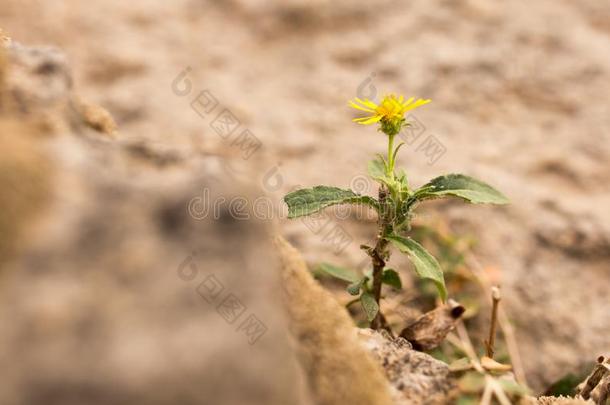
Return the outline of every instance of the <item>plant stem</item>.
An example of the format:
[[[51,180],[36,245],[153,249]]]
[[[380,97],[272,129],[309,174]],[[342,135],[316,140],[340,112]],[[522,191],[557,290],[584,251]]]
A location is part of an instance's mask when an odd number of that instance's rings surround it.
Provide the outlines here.
[[[371,329],[378,329],[383,328],[392,333],[385,321],[385,318],[381,312],[380,303],[383,271],[385,267],[385,261],[387,257],[387,249],[388,241],[384,238],[393,231],[393,217],[395,214],[393,211],[393,201],[396,201],[397,196],[393,194],[390,198],[389,190],[382,186],[379,190],[379,202],[382,207],[378,222],[378,233],[375,247],[369,253],[373,267],[373,283],[372,290],[374,298],[380,309],[371,323]],[[393,147],[395,135],[388,135],[388,145],[386,175],[389,179],[394,180],[394,151]]]
[[[382,211],[378,221],[378,232],[376,244],[370,253],[373,269],[373,295],[376,302],[379,306],[381,295],[382,279],[383,271],[385,267],[385,259],[387,255],[386,251],[388,242],[384,237],[392,231],[392,226],[389,220],[386,209]],[[374,329],[386,328],[383,316],[380,309],[377,315],[371,323],[371,328]],[[379,198],[380,204],[383,208],[387,204],[388,192],[383,186],[379,190]]]
[[[393,148],[394,136],[396,135],[388,135],[388,156],[387,158],[388,166],[386,175],[391,179],[393,180],[394,178],[394,165],[395,163],[393,159]]]

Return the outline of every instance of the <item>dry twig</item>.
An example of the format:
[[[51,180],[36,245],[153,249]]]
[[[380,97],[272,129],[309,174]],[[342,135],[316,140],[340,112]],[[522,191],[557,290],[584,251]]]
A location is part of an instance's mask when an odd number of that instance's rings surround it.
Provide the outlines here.
[[[494,349],[496,332],[497,318],[498,308],[501,297],[499,287],[495,286],[491,288],[492,302],[492,307],[491,320],[488,340],[485,341],[487,357],[493,359],[494,353]]]
[[[598,356],[597,363],[590,375],[586,378],[584,385],[579,394],[584,399],[589,399],[593,390],[600,382],[606,375],[610,373],[610,359],[607,359],[603,356]],[[605,389],[602,387],[602,391]],[[607,390],[606,388],[606,396],[607,394]]]
[[[515,378],[520,385],[527,387],[526,375],[523,366],[519,352],[518,345],[515,337],[515,333],[513,328],[504,309],[501,306],[498,310],[498,323],[503,334],[507,347],[513,368]],[[479,283],[487,293],[491,290],[491,284],[480,263],[476,257],[471,251],[465,256],[470,265],[468,267]]]
[[[597,403],[597,405],[605,405],[610,395],[610,375],[605,377],[603,381],[600,384],[600,388],[599,395]]]

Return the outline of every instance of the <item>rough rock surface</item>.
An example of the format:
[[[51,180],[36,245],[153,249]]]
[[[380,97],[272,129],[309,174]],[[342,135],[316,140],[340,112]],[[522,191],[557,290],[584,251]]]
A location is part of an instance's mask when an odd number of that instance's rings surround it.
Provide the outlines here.
[[[393,388],[393,395],[397,404],[445,404],[450,403],[457,392],[455,382],[451,377],[448,365],[426,354],[412,349],[410,343],[401,337],[393,339],[386,334],[367,329],[363,329],[358,331],[360,340],[382,366]]]
[[[521,401],[520,405],[592,405],[595,403],[592,401],[586,401],[582,399],[571,398],[567,397],[552,397],[544,396],[546,397],[532,398],[528,398]]]

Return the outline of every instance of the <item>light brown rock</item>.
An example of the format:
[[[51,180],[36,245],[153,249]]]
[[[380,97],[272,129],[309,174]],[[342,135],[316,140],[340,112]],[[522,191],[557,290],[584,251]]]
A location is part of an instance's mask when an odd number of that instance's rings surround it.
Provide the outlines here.
[[[522,400],[520,404],[523,405],[592,405],[595,403],[591,401],[586,401],[582,399],[561,396],[559,397],[549,397],[527,398]]]
[[[316,403],[322,405],[340,405],[344,404],[363,405],[384,405],[393,403],[390,393],[390,387],[381,368],[357,339],[356,330],[345,309],[334,299],[332,295],[314,280],[300,254],[282,238],[275,238],[275,244],[281,260],[283,285],[287,308],[291,321],[291,330],[296,339],[300,361],[306,373]]]
[[[393,393],[396,404],[444,404],[451,403],[457,393],[454,379],[451,378],[448,365],[433,358],[429,355],[412,349],[411,344],[403,338],[392,338],[386,334],[368,329],[363,329],[358,332],[360,340],[382,366],[388,379],[394,388]]]

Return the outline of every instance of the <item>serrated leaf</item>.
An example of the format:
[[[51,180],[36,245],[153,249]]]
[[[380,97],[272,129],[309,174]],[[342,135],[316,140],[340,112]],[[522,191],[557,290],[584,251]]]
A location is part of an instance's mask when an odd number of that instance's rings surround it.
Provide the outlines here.
[[[345,268],[332,265],[328,263],[321,263],[318,268],[325,273],[335,278],[351,283],[355,282],[359,280],[358,274],[354,271]]]
[[[374,298],[370,293],[364,292],[360,297],[361,304],[366,315],[368,321],[371,322],[376,316],[379,310],[379,307]]]
[[[368,277],[364,277],[361,279],[356,281],[351,284],[346,288],[347,292],[351,295],[356,296],[359,294],[361,289],[364,284],[368,279]]]
[[[402,287],[402,283],[399,275],[395,270],[391,269],[387,269],[383,271],[382,276],[382,281],[383,283],[391,286],[397,289],[401,289]]]
[[[329,206],[346,203],[367,205],[378,210],[378,203],[374,198],[357,194],[350,190],[346,190],[335,187],[323,186],[318,186],[311,188],[298,190],[288,194],[283,198],[288,207],[288,218],[295,218],[313,214]]]
[[[508,198],[488,184],[468,176],[460,174],[450,174],[434,178],[415,192],[413,197],[419,200],[423,200],[443,197],[447,195],[461,198],[469,202],[474,203],[506,204],[509,202]]]
[[[447,293],[442,270],[437,260],[420,244],[409,238],[396,235],[391,235],[386,237],[390,242],[402,252],[407,254],[414,266],[415,270],[419,277],[432,280],[435,284],[443,302],[445,302],[447,297]]]

